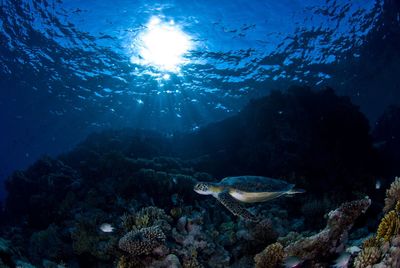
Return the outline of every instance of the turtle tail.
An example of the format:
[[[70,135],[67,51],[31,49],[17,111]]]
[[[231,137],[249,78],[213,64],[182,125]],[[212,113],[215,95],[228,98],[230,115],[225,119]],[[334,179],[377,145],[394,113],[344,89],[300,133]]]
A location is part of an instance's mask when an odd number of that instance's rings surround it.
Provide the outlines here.
[[[303,189],[293,189],[289,190],[286,194],[288,195],[292,195],[301,193],[305,193],[306,191]]]

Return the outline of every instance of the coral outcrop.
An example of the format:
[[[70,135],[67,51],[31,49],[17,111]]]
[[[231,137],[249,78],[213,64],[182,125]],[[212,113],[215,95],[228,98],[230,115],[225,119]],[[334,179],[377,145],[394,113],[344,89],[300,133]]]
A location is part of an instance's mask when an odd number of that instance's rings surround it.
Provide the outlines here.
[[[335,210],[331,211],[328,215],[328,219],[327,226],[320,232],[312,236],[303,238],[286,246],[284,250],[286,256],[297,256],[304,260],[315,260],[328,258],[344,250],[345,244],[347,242],[348,232],[353,225],[356,219],[367,210],[371,203],[370,198],[365,198],[363,199],[345,203]]]

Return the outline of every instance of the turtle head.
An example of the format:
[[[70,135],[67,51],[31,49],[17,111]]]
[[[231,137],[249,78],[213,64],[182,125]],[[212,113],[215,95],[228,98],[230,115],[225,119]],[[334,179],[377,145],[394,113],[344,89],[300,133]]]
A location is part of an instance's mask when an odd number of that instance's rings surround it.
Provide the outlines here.
[[[217,187],[216,187],[210,183],[202,182],[198,182],[200,183],[196,183],[194,187],[194,191],[200,194],[205,195],[212,195],[216,193],[217,191]]]

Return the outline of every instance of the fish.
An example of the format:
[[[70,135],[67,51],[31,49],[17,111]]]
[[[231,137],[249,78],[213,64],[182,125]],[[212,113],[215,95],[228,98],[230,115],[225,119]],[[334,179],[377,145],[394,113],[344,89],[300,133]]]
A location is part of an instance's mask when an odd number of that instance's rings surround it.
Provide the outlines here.
[[[303,262],[303,260],[296,256],[290,256],[284,259],[284,267],[287,268],[296,268],[300,267],[300,266]]]
[[[381,187],[381,181],[378,179],[377,178],[375,185],[375,189],[379,190]]]
[[[346,250],[346,252],[351,253],[349,254],[354,254],[360,252],[361,250],[361,248],[356,246],[351,246],[352,247],[348,247]]]
[[[100,229],[102,232],[109,233],[113,232],[115,228],[110,224],[108,223],[104,223],[100,225]]]
[[[345,268],[349,267],[349,263],[351,256],[352,255],[348,252],[343,252],[335,261],[334,265],[331,267],[336,268]]]

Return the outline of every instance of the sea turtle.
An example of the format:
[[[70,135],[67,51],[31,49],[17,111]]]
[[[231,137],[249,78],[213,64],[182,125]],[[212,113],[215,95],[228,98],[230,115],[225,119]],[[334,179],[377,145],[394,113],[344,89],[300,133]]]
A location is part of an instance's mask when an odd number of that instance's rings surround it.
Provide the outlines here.
[[[230,211],[235,215],[240,216],[247,220],[254,221],[258,221],[257,217],[246,209],[240,202],[250,203],[263,202],[276,198],[283,195],[290,195],[298,193],[304,193],[305,191],[301,189],[294,189],[294,185],[281,180],[258,176],[238,176],[236,177],[227,177],[223,179],[218,183],[200,182],[195,184],[194,191],[200,194],[207,195],[211,195],[214,197]]]

